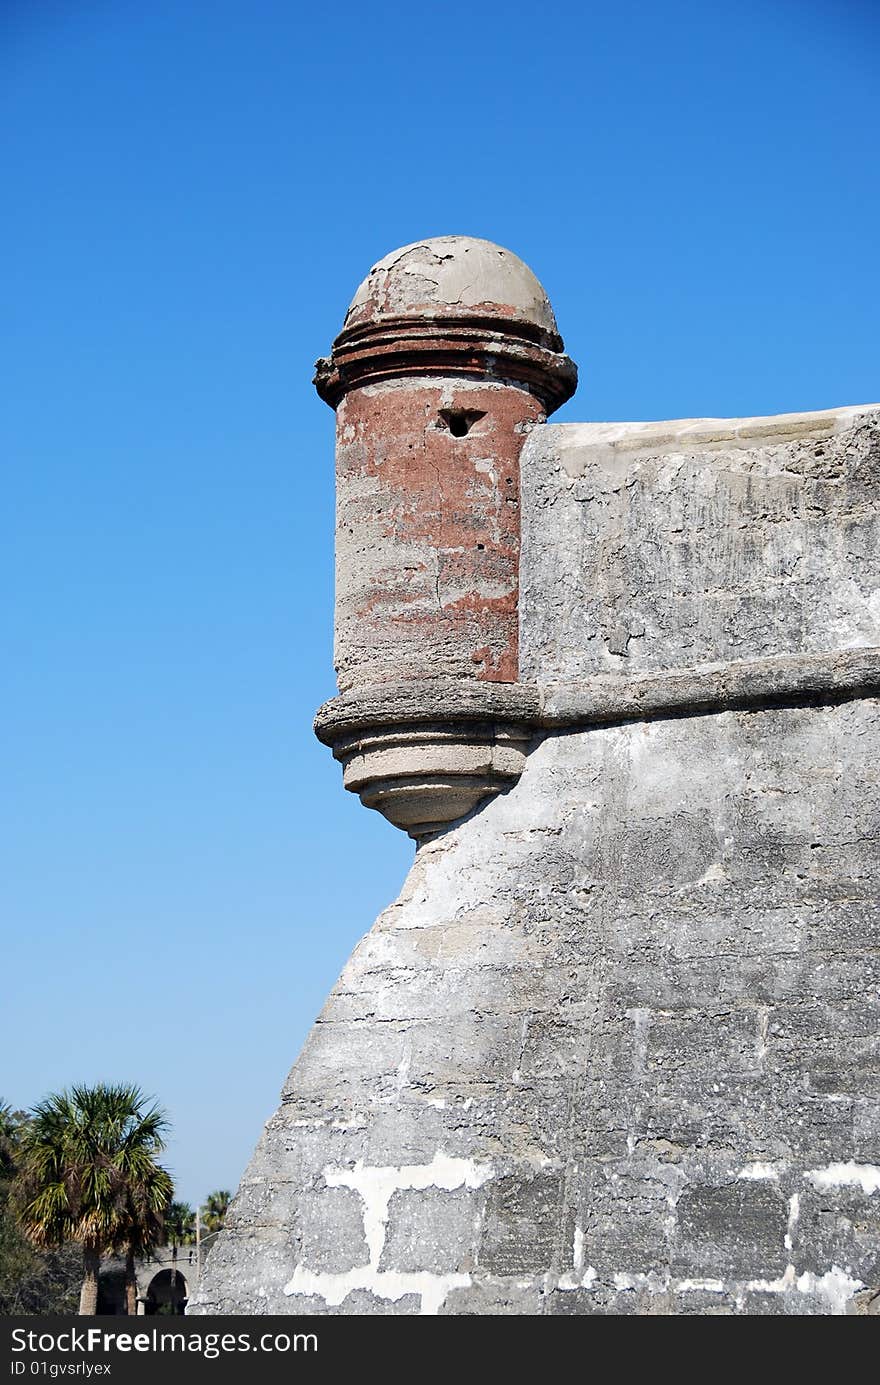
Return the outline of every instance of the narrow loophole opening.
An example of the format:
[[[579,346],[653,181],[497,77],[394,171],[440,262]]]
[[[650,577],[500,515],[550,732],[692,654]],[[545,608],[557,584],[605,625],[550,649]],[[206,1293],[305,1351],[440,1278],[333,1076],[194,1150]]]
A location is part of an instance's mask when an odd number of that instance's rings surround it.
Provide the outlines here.
[[[466,436],[479,421],[486,416],[485,411],[446,409],[442,409],[439,414],[441,425],[445,427],[453,437],[460,438]]]

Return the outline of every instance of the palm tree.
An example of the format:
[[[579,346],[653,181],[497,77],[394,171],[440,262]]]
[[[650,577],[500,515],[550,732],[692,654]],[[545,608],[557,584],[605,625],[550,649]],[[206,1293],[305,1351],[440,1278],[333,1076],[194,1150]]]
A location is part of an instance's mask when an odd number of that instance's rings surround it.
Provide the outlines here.
[[[173,1183],[165,1168],[155,1165],[152,1171],[139,1182],[127,1186],[120,1238],[120,1247],[125,1256],[125,1289],[126,1311],[129,1316],[137,1313],[137,1282],[135,1262],[148,1256],[154,1248],[166,1241],[165,1218],[172,1203]]]
[[[202,1225],[208,1234],[218,1232],[222,1229],[232,1196],[228,1190],[218,1190],[208,1195],[201,1210]]]
[[[81,1316],[96,1313],[100,1260],[107,1251],[132,1238],[132,1217],[141,1207],[148,1187],[154,1186],[160,1169],[154,1158],[163,1149],[168,1117],[135,1086],[98,1084],[94,1087],[74,1086],[68,1091],[52,1094],[35,1107],[22,1140],[22,1175],[24,1191],[21,1216],[22,1226],[34,1245],[57,1246],[70,1239],[80,1243],[83,1251],[83,1275],[79,1311]]]
[[[165,1213],[164,1220],[165,1240],[172,1248],[171,1293],[170,1301],[173,1312],[177,1283],[177,1254],[180,1245],[192,1244],[195,1236],[195,1214],[191,1206],[185,1202],[175,1201],[170,1203]]]

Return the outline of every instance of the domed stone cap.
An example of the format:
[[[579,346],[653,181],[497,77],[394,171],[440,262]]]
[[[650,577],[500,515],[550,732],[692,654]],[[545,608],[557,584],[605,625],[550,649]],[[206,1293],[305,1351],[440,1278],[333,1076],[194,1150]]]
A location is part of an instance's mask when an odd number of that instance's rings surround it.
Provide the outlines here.
[[[525,388],[538,398],[549,415],[571,396],[577,385],[577,368],[565,353],[548,298],[534,274],[515,254],[488,241],[464,236],[445,236],[421,241],[394,251],[376,264],[358,289],[329,357],[318,360],[314,382],[319,395],[334,408],[350,390],[384,381],[430,375],[491,379]]]
[[[529,267],[515,254],[489,241],[465,236],[444,236],[421,241],[392,252],[374,266],[356,292],[345,321],[345,327],[389,317],[406,318],[497,316],[533,325],[553,337],[559,337],[556,321],[545,291]]]

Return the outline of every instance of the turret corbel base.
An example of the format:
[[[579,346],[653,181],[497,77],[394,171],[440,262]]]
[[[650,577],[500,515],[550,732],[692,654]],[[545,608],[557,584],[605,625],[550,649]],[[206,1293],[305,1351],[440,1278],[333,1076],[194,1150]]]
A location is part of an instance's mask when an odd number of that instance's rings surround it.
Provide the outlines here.
[[[536,711],[534,692],[520,685],[478,684],[471,688],[438,679],[435,683],[387,684],[337,697],[319,710],[315,731],[342,764],[345,788],[358,793],[365,806],[374,808],[417,841],[464,817],[486,799],[510,788],[519,779],[534,730],[529,725]]]

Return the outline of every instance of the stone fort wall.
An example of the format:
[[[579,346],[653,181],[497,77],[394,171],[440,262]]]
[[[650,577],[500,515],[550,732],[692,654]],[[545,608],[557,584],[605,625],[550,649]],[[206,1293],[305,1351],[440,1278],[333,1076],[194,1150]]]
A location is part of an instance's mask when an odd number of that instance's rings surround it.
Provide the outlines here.
[[[343,765],[345,783],[419,842],[404,891],[359,944],[316,1022],[255,1153],[201,1282],[200,1311],[372,1314],[856,1314],[880,1308],[880,914],[877,907],[880,407],[761,419],[551,425],[544,420],[575,383],[548,303],[521,261],[485,243],[448,238],[399,251],[372,271],[317,382],[339,417],[338,653],[341,695],[319,712],[317,731]]]

